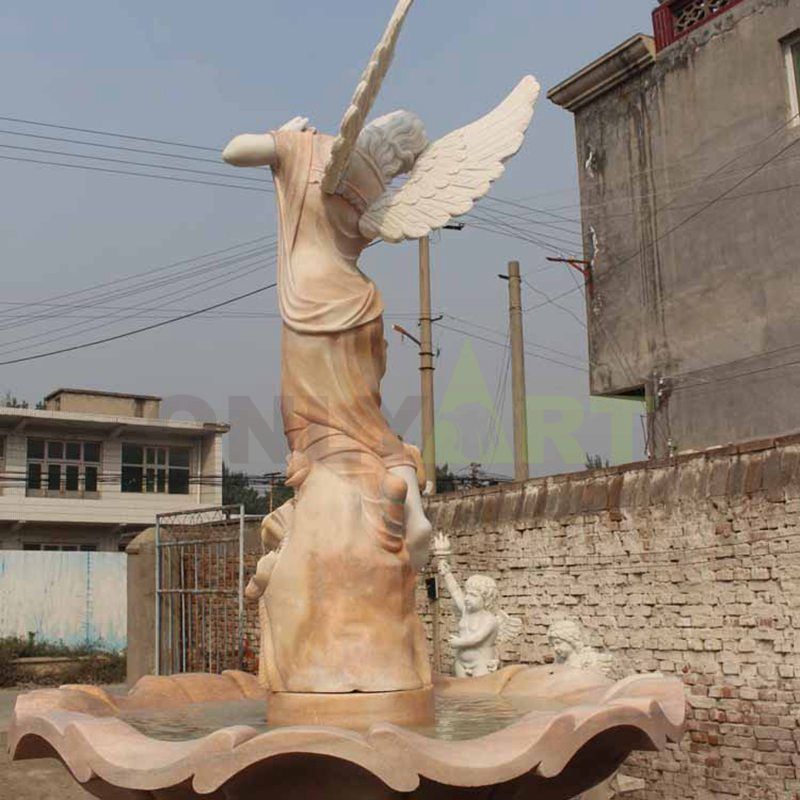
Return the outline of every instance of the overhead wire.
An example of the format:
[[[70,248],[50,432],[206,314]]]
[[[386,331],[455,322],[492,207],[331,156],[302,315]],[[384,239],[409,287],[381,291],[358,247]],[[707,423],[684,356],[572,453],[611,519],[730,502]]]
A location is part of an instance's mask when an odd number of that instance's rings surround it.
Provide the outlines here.
[[[273,241],[248,250],[228,254],[223,258],[193,264],[170,274],[153,279],[136,281],[135,276],[120,280],[118,288],[109,288],[99,293],[89,294],[83,298],[76,294],[73,301],[57,304],[58,309],[63,310],[89,309],[109,300],[113,301],[140,294],[147,294],[172,284],[184,282],[218,268],[240,263],[246,260],[275,252],[276,245]],[[7,314],[5,324],[0,316],[0,331],[11,327],[19,328],[42,319],[48,320],[53,317],[52,311],[42,311],[31,314]],[[117,281],[111,281],[103,286],[116,286]],[[51,307],[56,304],[50,303]]]
[[[220,249],[189,258],[173,262],[139,272],[97,283],[85,288],[49,296],[48,302],[90,293],[97,289],[139,279],[146,276],[166,271],[207,258],[230,252],[234,250],[268,240],[274,241],[277,237],[273,235],[265,235]],[[37,300],[12,304],[18,307],[16,310],[37,305]],[[0,305],[9,305],[9,301],[0,301]]]
[[[0,347],[0,356],[23,351],[55,341],[72,338],[100,329],[121,324],[136,317],[135,313],[120,317],[114,312],[97,316],[95,320],[112,318],[112,323],[105,322],[98,325],[85,326],[82,321],[75,322],[30,336],[8,342],[5,345],[27,341],[37,340],[35,344],[27,344],[21,347],[11,348],[7,346]],[[227,272],[212,277],[193,285],[195,288],[188,292],[182,287],[163,295],[164,298],[179,296],[185,299],[243,278],[260,271],[265,267],[271,265],[275,261],[261,261],[255,264],[240,265]],[[63,331],[73,330],[77,327],[80,329],[64,336]],[[51,334],[60,334],[55,337]]]
[[[110,144],[97,141],[90,141],[58,136],[51,136],[23,131],[17,131],[5,129],[0,129],[0,134],[69,144],[142,154],[154,155],[158,157],[170,158],[217,165],[222,167],[226,166],[219,156],[215,159],[149,149]]]
[[[496,341],[472,332],[461,329],[439,322],[438,325],[443,328],[463,335],[472,338],[477,339],[498,347],[505,348],[505,344]],[[578,366],[530,351],[526,349],[525,351],[529,356],[585,373],[585,369]]]
[[[557,302],[557,298],[552,297],[542,290],[533,285],[528,279],[524,278],[522,280],[525,286],[538,295],[545,298],[543,302],[544,305],[551,305],[558,309],[562,310],[576,320],[582,328],[586,329],[586,323],[571,309]],[[524,314],[530,312],[535,307],[531,307],[527,309],[523,309]]]
[[[443,316],[459,323],[467,325],[494,334],[503,338],[508,336],[508,332],[503,332],[495,328],[483,325],[467,319],[443,312]],[[585,359],[580,356],[564,351],[544,345],[538,342],[533,342],[527,341],[537,348],[551,352],[580,362],[585,364]]]
[[[166,320],[125,332],[93,341],[15,359],[0,361],[0,366],[6,366],[38,360],[61,354],[80,350],[123,339],[153,330],[191,318],[215,309],[224,307],[248,298],[255,296],[275,287],[277,283],[272,283],[213,305]]]
[[[149,162],[138,161],[79,153],[73,153],[65,151],[6,144],[0,142],[0,147],[9,150],[21,151],[47,155],[64,156],[78,159],[159,169],[191,174],[210,176],[221,179],[254,182],[263,185],[265,191],[271,191],[271,187],[266,178],[255,177],[245,174],[226,174],[222,172],[181,167],[164,164],[156,164]]]
[[[147,142],[204,151],[219,152],[218,148],[197,145],[188,143],[134,135],[88,128],[71,126],[9,116],[0,116],[0,120],[49,128],[106,136],[116,138]]]
[[[158,179],[180,183],[209,186],[259,192],[267,192],[272,190],[267,183],[262,187],[231,184],[192,178],[183,178],[175,176],[138,172],[63,162],[59,162],[13,156],[0,155],[0,159],[10,161],[77,169],[95,172],[144,178]]]
[[[583,242],[581,234],[576,231],[565,231],[561,228],[550,223],[525,218],[521,215],[488,208],[481,208],[480,213],[473,211],[464,216],[464,219],[476,219],[483,222],[500,224],[515,232],[525,235],[534,235],[545,241],[558,245],[563,245],[568,248],[583,248]],[[523,228],[519,224],[520,219],[530,227]],[[535,226],[536,230],[532,230],[530,226]]]
[[[275,245],[271,244],[234,254],[229,254],[225,258],[187,267],[174,274],[163,276],[155,280],[142,281],[111,289],[79,301],[59,305],[58,309],[63,311],[92,309],[109,300],[113,301],[144,294],[148,294],[171,285],[183,283],[216,270],[274,253]],[[0,316],[0,331],[12,328],[17,329],[42,321],[50,321],[55,315],[51,305],[47,310],[24,316],[10,316],[4,321]]]

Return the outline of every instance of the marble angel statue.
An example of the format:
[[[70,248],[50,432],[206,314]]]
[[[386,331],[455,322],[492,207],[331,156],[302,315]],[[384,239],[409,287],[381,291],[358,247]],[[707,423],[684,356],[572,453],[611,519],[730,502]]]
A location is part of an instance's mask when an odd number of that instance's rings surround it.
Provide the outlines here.
[[[266,618],[264,637],[267,682],[273,691],[371,692],[416,689],[431,683],[423,632],[413,604],[415,575],[427,562],[431,529],[422,507],[417,453],[391,430],[381,411],[380,385],[386,366],[382,297],[372,280],[357,267],[362,250],[379,238],[389,243],[422,237],[469,210],[504,171],[504,162],[520,149],[540,87],[528,76],[490,114],[431,143],[419,118],[409,111],[396,111],[366,124],[367,118],[391,63],[401,28],[414,0],[400,0],[362,76],[336,136],[322,134],[301,116],[270,132],[238,135],[224,149],[223,160],[239,167],[270,166],[274,178],[279,215],[278,304],[282,319],[282,417],[289,448],[288,483],[297,490],[296,501],[281,523],[291,535],[268,566],[269,577],[260,589]],[[395,188],[394,178],[406,174],[406,181]]]
[[[499,592],[496,581],[491,577],[483,575],[473,575],[468,578],[462,590],[452,573],[452,569],[447,558],[450,552],[449,538],[444,534],[438,534],[434,540],[433,549],[439,574],[442,578],[454,604],[458,621],[458,633],[450,638],[450,643],[455,652],[455,677],[478,677],[498,671],[500,664],[497,644],[512,641],[522,633],[522,622],[498,608]]]

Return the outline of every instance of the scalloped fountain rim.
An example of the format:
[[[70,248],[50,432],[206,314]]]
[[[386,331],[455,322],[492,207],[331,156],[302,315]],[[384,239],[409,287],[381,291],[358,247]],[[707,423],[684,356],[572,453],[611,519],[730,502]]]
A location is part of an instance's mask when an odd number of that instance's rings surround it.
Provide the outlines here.
[[[662,749],[668,741],[679,742],[684,730],[685,704],[683,685],[678,679],[654,675],[634,676],[613,684],[599,676],[576,670],[556,670],[551,667],[510,667],[484,679],[437,679],[436,691],[445,694],[492,694],[512,697],[552,697],[573,706],[556,712],[531,711],[502,730],[471,740],[441,741],[386,723],[375,724],[365,733],[331,727],[297,726],[259,732],[248,726],[230,726],[198,739],[174,742],[149,738],[115,716],[123,711],[186,706],[191,703],[249,699],[266,697],[253,675],[237,672],[209,675],[196,674],[142,678],[127,696],[114,697],[98,687],[72,686],[29,692],[18,699],[8,739],[13,759],[51,757],[54,751],[81,784],[97,778],[114,787],[152,792],[189,781],[197,794],[211,794],[249,767],[284,754],[307,754],[331,757],[360,766],[397,792],[413,792],[423,779],[455,787],[493,786],[533,772],[545,779],[561,774],[575,755],[594,738],[617,728],[632,728],[643,734],[653,749]]]

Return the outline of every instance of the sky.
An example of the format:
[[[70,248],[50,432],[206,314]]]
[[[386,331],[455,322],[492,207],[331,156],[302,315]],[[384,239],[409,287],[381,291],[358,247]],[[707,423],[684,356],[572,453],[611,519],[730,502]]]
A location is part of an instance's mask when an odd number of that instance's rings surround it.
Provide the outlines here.
[[[327,0],[210,3],[98,0],[72,2],[5,0],[0,9],[0,70],[5,77],[0,116],[0,129],[0,361],[29,356],[121,333],[245,294],[275,280],[269,244],[276,228],[269,174],[189,160],[212,159],[235,133],[266,131],[301,113],[323,131],[334,132],[364,66],[394,6],[394,0]],[[641,0],[535,2],[531,0],[416,0],[373,115],[404,107],[421,115],[433,140],[493,109],[524,74],[534,74],[544,87],[525,145],[477,212],[483,219],[433,238],[432,283],[435,326],[438,461],[460,470],[475,460],[494,473],[512,473],[510,383],[506,365],[507,283],[498,279],[510,259],[521,262],[532,474],[540,475],[582,469],[587,452],[618,463],[642,457],[640,405],[589,397],[586,364],[585,306],[568,267],[548,263],[546,255],[581,255],[572,116],[546,99],[547,90],[636,32],[650,32],[652,4]],[[279,391],[279,331],[274,292],[266,291],[219,311],[99,346],[0,368],[0,389],[34,402],[59,385],[158,394],[175,418],[210,418],[234,424],[227,455],[232,467],[257,472],[282,468],[285,451],[274,407]],[[418,442],[418,360],[415,347],[390,329],[398,323],[415,333],[418,296],[416,244],[379,245],[366,253],[361,266],[379,285],[386,305],[389,367],[383,390],[386,413],[406,439]],[[179,148],[37,126],[33,122],[127,134],[214,149]],[[182,155],[182,160],[64,142],[66,138]],[[198,170],[184,173],[97,160],[97,156]],[[167,174],[193,183],[100,172],[96,169]],[[93,170],[37,164],[33,160],[80,164]]]

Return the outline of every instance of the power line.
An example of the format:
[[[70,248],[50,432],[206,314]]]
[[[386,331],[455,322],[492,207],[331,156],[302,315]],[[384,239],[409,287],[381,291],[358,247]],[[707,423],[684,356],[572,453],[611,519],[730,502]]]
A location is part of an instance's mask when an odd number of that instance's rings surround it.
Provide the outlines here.
[[[160,157],[212,164],[220,166],[225,166],[221,163],[220,158],[214,159],[175,153],[168,153],[163,151],[109,144],[101,142],[95,142],[65,137],[51,136],[23,131],[0,129],[0,134],[29,138],[33,138],[38,140],[58,142],[128,152],[153,155]]]
[[[242,263],[256,258],[275,254],[276,246],[274,242],[263,244],[251,249],[226,254],[224,257],[202,261],[198,259],[187,260],[188,266],[156,276],[153,271],[103,283],[99,289],[78,290],[72,293],[72,299],[64,296],[61,302],[52,302],[50,297],[41,302],[30,301],[19,306],[21,308],[38,309],[26,314],[14,314],[10,309],[0,313],[0,330],[13,327],[19,328],[40,320],[50,320],[54,315],[52,311],[42,309],[49,307],[65,311],[94,309],[109,301],[115,301],[141,294],[148,294],[165,287],[190,280],[221,268]]]
[[[96,346],[132,336],[152,330],[193,317],[206,312],[232,304],[264,292],[275,287],[277,283],[272,283],[220,303],[163,321],[119,334],[90,342],[30,356],[0,362],[0,367],[32,361]]]
[[[38,340],[56,333],[60,335],[44,339],[36,345],[30,344],[15,348],[3,347],[0,351],[1,355],[28,350],[32,347],[42,345],[61,340],[122,323],[137,316],[135,313],[119,318],[114,312],[100,316],[94,319],[114,318],[112,322],[81,327],[83,322],[74,322],[67,325],[47,330],[42,333],[7,342],[8,345],[24,341]],[[184,298],[191,297],[248,276],[272,264],[275,260],[268,262],[260,262],[254,265],[241,265],[226,273],[214,276],[197,284],[198,288],[188,293],[182,288],[177,289],[163,296],[172,297],[179,295]],[[80,327],[78,331],[64,336],[62,332],[76,327]]]
[[[530,206],[514,201],[494,196],[486,198],[489,200],[498,203],[546,215],[555,219],[571,223],[580,222],[577,220],[548,210]]]
[[[584,289],[584,287],[579,284],[553,296],[542,302],[538,303],[523,310],[526,314],[534,310],[553,304],[553,302],[575,293]]]
[[[101,311],[141,311],[134,316],[141,318],[163,319],[192,309],[139,306],[115,306],[101,305],[91,307]],[[224,319],[245,320],[252,319],[277,318],[281,316],[278,312],[256,311],[224,311],[217,313],[209,313],[208,319]],[[418,319],[418,312],[399,312],[395,313],[387,313],[383,315],[386,319]],[[63,318],[77,318],[86,321],[93,321],[104,317],[94,315],[87,315],[80,317],[67,312],[57,315]],[[53,308],[61,308],[58,304],[39,303],[40,306],[49,306]],[[0,301],[0,305],[7,304],[14,305],[13,301]],[[153,312],[162,312],[159,316],[147,316]]]
[[[123,277],[102,282],[86,288],[50,296],[46,299],[50,302],[91,292],[97,289],[126,282],[168,270],[226,253],[267,240],[273,241],[277,238],[273,235],[266,235],[231,246],[167,264]],[[31,307],[40,304],[34,301],[20,303],[14,303],[20,308]],[[9,301],[0,301],[0,305],[9,305]]]
[[[30,147],[0,143],[1,148],[47,155],[64,156],[79,159],[126,165],[159,169],[185,173],[216,177],[222,179],[226,177],[225,173],[221,172],[160,164],[86,154],[72,153],[67,151]],[[267,179],[245,175],[237,175],[235,179],[263,184],[268,187]],[[234,177],[234,173],[230,173],[230,177]]]
[[[181,270],[176,274],[113,289],[100,293],[77,302],[54,305],[61,310],[89,310],[99,307],[100,303],[110,300],[118,300],[136,295],[148,294],[173,284],[183,283],[189,280],[230,265],[241,264],[252,259],[274,253],[275,246],[271,245],[257,248],[203,264],[197,265]],[[57,315],[48,310],[26,315],[7,314],[5,323],[0,320],[0,330],[17,329],[31,325],[43,320],[48,321]],[[160,296],[162,300],[164,296],[173,296],[175,292]]]
[[[767,366],[744,372],[718,378],[714,378],[676,386],[672,387],[670,391],[681,391],[692,388],[726,382],[737,379],[789,367],[800,365],[800,359],[773,365]]]
[[[495,221],[482,218],[473,214],[465,218],[470,220],[469,227],[504,236],[535,245],[540,248],[559,255],[565,255],[565,248],[541,239],[537,238],[531,234],[527,234],[507,224],[502,227],[498,228]],[[480,224],[474,220],[489,224]]]
[[[0,155],[0,159],[11,161],[86,170],[95,172],[165,180],[182,183],[237,189],[250,191],[263,192],[269,191],[266,185],[262,188],[250,186],[231,184],[171,176],[121,170],[110,168],[95,167],[82,164],[75,164],[20,157]]]
[[[497,329],[493,328],[447,313],[443,313],[444,317],[448,318],[460,323],[495,334],[504,338],[508,338],[508,334]],[[585,359],[580,356],[535,342],[533,344],[536,348],[549,351],[562,356],[573,359],[584,363]]]
[[[578,220],[568,223],[575,227],[570,228],[566,228],[561,225],[532,218],[532,213],[541,214],[541,211],[530,212],[527,214],[523,214],[506,211],[496,211],[484,208],[484,211],[493,214],[502,214],[503,216],[538,225],[563,233],[577,240],[582,240],[581,227],[581,222]],[[493,199],[498,203],[497,198],[486,197],[485,199]]]
[[[571,309],[557,302],[556,298],[550,297],[547,293],[531,284],[527,279],[523,278],[523,282],[526,286],[537,294],[545,298],[544,305],[549,304],[567,313],[573,318],[586,330],[586,323]],[[524,314],[530,312],[534,308],[532,307],[524,310]]]
[[[0,116],[0,120],[43,127],[112,137],[117,138],[161,144],[198,150],[216,152],[221,152],[216,148],[207,147],[191,144],[148,137],[145,137],[93,129],[69,126],[7,116]]]
[[[444,329],[459,333],[469,338],[474,338],[504,349],[507,348],[505,344],[495,341],[483,336],[439,322],[438,325]],[[583,368],[536,353],[525,350],[527,355],[584,373],[587,371]]]
[[[519,220],[555,233],[545,234],[536,231],[537,235],[547,236],[547,238],[557,242],[564,242],[570,245],[582,245],[582,236],[580,230],[570,230],[551,222],[546,222],[513,212],[493,208],[481,207],[480,212],[485,215],[491,215],[491,219],[499,223],[505,224],[515,229],[520,229],[507,220]],[[523,228],[524,233],[530,233],[529,229]],[[476,216],[475,212],[469,212]]]

